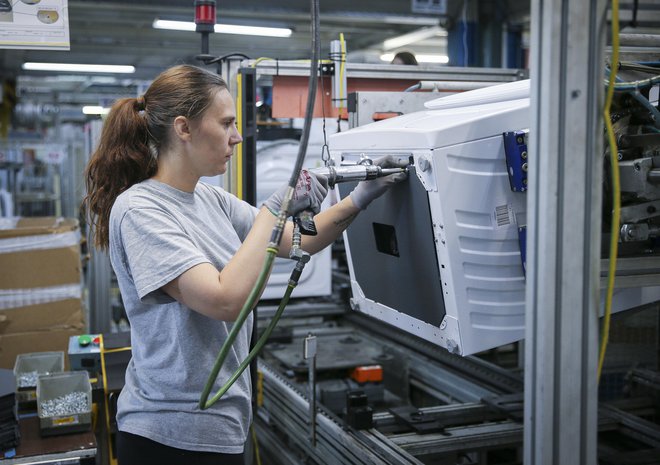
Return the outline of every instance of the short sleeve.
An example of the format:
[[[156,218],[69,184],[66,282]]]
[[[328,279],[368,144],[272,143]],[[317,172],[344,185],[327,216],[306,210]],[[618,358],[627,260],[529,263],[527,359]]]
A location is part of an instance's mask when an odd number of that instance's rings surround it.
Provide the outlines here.
[[[143,303],[166,303],[174,301],[171,297],[160,290],[162,286],[170,282],[195,265],[210,261],[194,244],[181,225],[173,215],[156,208],[135,208],[127,211],[120,224],[121,239],[129,271],[132,276],[139,297]]]
[[[228,205],[228,216],[231,220],[233,227],[241,241],[244,241],[253,225],[259,210],[255,207],[231,194],[227,193],[226,198]]]

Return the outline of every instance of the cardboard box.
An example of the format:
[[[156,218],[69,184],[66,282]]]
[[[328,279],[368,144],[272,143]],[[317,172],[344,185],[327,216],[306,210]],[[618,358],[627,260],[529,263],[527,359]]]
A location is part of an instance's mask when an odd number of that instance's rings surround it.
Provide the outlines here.
[[[77,220],[73,219],[48,217],[20,218],[12,228],[0,229],[0,270],[4,270],[0,279],[0,290],[41,288],[76,283],[80,283],[81,277],[80,240]]]
[[[0,335],[5,334],[23,333],[33,331],[61,330],[66,329],[75,329],[80,332],[84,332],[84,316],[82,308],[82,301],[79,299],[67,299],[59,301],[27,306],[2,310],[0,310]]]
[[[77,219],[48,217],[0,219],[0,368],[12,367],[18,354],[35,352],[58,351],[67,351],[69,337],[85,332],[82,304],[82,291],[80,245],[80,236]]]
[[[81,329],[67,329],[63,330],[31,331],[30,332],[0,335],[0,368],[13,369],[17,354],[37,352],[60,351],[68,351],[69,337],[81,334]],[[68,364],[68,358],[65,356],[65,371],[69,369]]]

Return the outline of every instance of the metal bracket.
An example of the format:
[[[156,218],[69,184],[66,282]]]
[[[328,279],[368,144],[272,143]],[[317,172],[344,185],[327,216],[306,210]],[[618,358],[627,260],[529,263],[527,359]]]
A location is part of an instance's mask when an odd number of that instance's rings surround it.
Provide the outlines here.
[[[426,414],[422,411],[410,406],[405,406],[388,409],[397,419],[401,423],[406,425],[419,434],[438,433],[448,436],[452,435],[445,431],[446,425],[440,422],[435,415]]]
[[[319,63],[319,75],[322,76],[334,76],[335,70],[335,64],[333,63]]]
[[[496,411],[517,422],[523,422],[524,394],[521,392],[508,395],[491,396],[482,398],[481,401]]]

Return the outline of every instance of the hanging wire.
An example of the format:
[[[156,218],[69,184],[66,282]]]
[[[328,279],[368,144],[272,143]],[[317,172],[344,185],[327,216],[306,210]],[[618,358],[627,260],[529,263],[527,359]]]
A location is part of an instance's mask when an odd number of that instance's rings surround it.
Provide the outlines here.
[[[462,19],[463,28],[462,35],[462,39],[463,51],[464,59],[463,66],[468,66],[468,47],[467,32],[468,28],[467,21],[467,12],[468,0],[463,0]]]
[[[323,162],[325,167],[327,167],[329,163],[330,157],[328,142],[327,138],[326,123],[325,100],[325,96],[324,77],[320,76],[319,80],[321,85],[322,94],[321,99],[322,121],[323,145],[321,151],[321,158]],[[331,52],[329,55],[330,60],[333,60],[333,55]]]
[[[614,285],[618,252],[619,225],[620,219],[620,176],[616,141],[610,111],[614,95],[617,67],[615,66],[610,71],[603,114],[604,121],[606,125],[610,154],[612,185],[612,198],[613,202],[610,239],[608,279],[606,294],[605,309],[602,328],[597,371],[597,378],[600,382],[609,335]],[[612,0],[611,12],[612,56],[612,63],[618,63],[619,49],[619,5],[618,0]]]

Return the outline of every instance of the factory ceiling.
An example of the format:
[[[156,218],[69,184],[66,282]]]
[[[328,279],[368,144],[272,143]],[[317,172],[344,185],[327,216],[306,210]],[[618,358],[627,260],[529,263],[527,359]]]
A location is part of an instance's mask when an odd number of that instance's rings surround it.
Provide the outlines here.
[[[195,3],[191,0],[114,0],[94,1],[75,0],[67,2],[71,45],[69,51],[35,50],[0,50],[0,66],[3,78],[17,78],[20,101],[51,101],[55,92],[59,103],[94,103],[114,96],[135,95],[135,85],[149,80],[168,66],[179,63],[200,63],[194,58],[202,51],[199,33],[153,29],[154,19],[193,21]],[[446,53],[446,26],[450,25],[453,18],[460,17],[462,0],[447,1],[447,15],[431,11],[444,2],[411,0],[335,0],[331,2],[321,0],[320,5],[322,58],[327,57],[330,41],[338,39],[340,33],[344,33],[350,60],[378,62],[378,57],[384,52],[383,41],[422,29],[431,30],[428,35],[405,47],[417,53]],[[291,28],[293,32],[289,38],[279,38],[224,34],[211,34],[209,53],[216,56],[239,52],[252,58],[268,57],[283,60],[310,58],[310,0],[259,0],[221,1],[217,1],[217,23]],[[24,62],[53,62],[99,64],[132,65],[137,70],[132,75],[65,75],[39,71],[25,71],[20,68]],[[519,0],[502,1],[485,3],[510,6],[511,13],[528,10],[527,2]]]
[[[72,104],[98,104],[124,95],[132,96],[162,70],[176,63],[201,63],[194,58],[202,51],[199,33],[154,29],[152,25],[155,19],[192,21],[194,16],[194,0],[71,0],[67,2],[70,33],[70,51],[0,49],[0,74],[3,79],[18,79],[17,91],[21,102]],[[364,62],[379,62],[379,55],[388,51],[384,45],[385,40],[422,30],[429,32],[404,47],[416,53],[447,54],[447,31],[466,19],[479,22],[488,21],[510,25],[527,25],[529,21],[530,0],[498,0],[465,2],[460,0],[320,0],[320,30],[322,59],[328,56],[330,42],[343,33],[346,41],[349,61]],[[250,0],[232,1],[218,0],[217,5],[217,23],[291,28],[293,32],[289,38],[279,38],[224,34],[211,34],[209,52],[216,57],[238,52],[254,59],[265,57],[283,60],[308,59],[310,55],[310,0]],[[23,62],[49,62],[132,65],[136,73],[128,75],[68,75],[39,71],[26,71],[21,69]],[[444,5],[446,12],[441,14],[432,10]],[[638,17],[649,18],[649,11]],[[659,12],[649,10],[656,18]],[[642,0],[640,6],[649,3]]]

